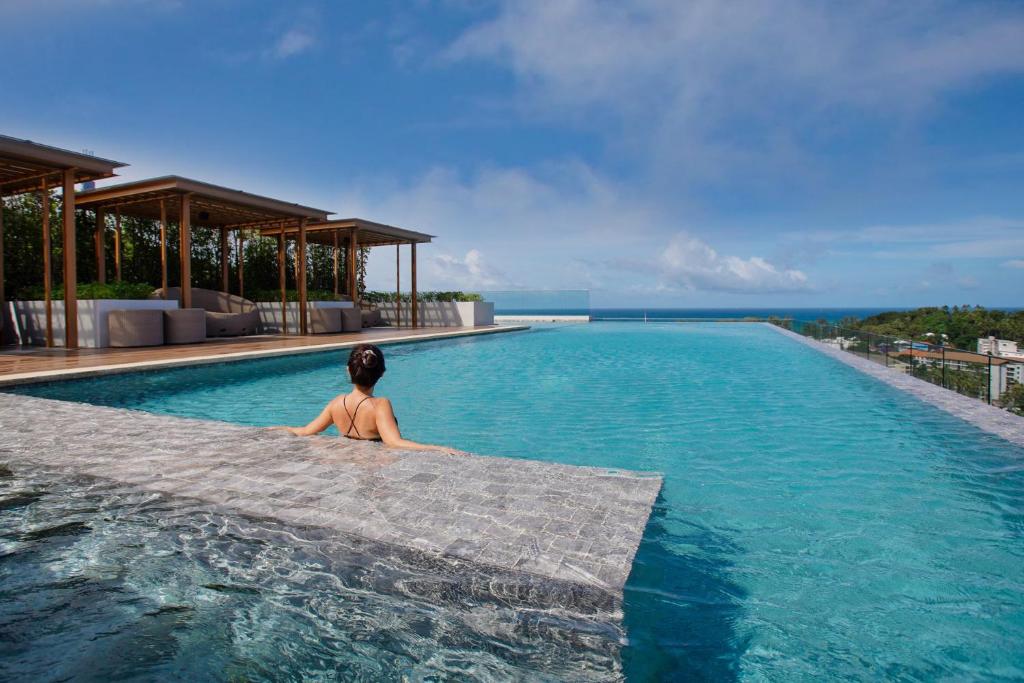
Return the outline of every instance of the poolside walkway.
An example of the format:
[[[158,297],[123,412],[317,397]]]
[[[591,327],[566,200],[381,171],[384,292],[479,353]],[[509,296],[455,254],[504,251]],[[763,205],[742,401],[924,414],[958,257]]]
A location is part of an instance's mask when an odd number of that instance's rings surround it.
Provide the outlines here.
[[[987,432],[998,436],[1018,446],[1024,447],[1024,418],[978,400],[931,383],[919,378],[823,343],[770,323],[763,324],[792,339],[907,393]]]
[[[201,343],[139,348],[115,348],[66,350],[62,348],[18,347],[0,347],[0,386],[133,371],[212,363],[298,353],[316,352],[348,347],[361,343],[389,344],[524,330],[526,326],[502,325],[504,326],[403,328],[370,328],[357,333],[328,334],[304,336],[290,335],[262,335],[233,338],[213,338]]]
[[[621,615],[622,591],[662,481],[660,476],[517,459],[390,450],[378,444],[324,437],[298,438],[284,432],[17,395],[0,394],[0,465],[50,472],[57,476],[87,476],[122,482],[170,496],[202,501],[212,509],[306,527],[321,528],[371,547],[370,556],[426,567],[463,593],[496,599],[505,604],[525,604]]]

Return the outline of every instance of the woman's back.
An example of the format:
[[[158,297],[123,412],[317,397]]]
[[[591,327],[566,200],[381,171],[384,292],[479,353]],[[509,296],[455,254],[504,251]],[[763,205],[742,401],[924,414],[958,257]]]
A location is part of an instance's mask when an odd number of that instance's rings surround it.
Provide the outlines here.
[[[337,397],[332,403],[331,408],[332,419],[341,436],[355,439],[374,440],[382,440],[377,426],[375,401],[380,400],[357,391]]]

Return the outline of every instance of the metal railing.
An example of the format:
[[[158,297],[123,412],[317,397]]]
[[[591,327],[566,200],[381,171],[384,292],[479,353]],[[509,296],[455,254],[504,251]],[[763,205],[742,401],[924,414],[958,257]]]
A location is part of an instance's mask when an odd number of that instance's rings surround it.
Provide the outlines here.
[[[1001,357],[947,346],[941,336],[929,335],[926,339],[904,338],[851,329],[825,321],[814,322],[773,318],[769,322],[820,342],[959,393],[996,405],[1011,382],[1007,368],[1014,361]]]

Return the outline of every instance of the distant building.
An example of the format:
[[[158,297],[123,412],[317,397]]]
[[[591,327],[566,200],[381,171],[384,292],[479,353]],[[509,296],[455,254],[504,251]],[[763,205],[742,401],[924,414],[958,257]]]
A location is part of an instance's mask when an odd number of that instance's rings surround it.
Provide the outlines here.
[[[977,349],[979,353],[990,354],[994,357],[998,357],[1007,361],[1006,370],[1008,384],[1024,384],[1024,351],[1019,350],[1017,341],[998,339],[992,336],[985,338],[979,338],[977,342]]]
[[[944,367],[959,372],[985,373],[988,377],[988,390],[993,401],[998,400],[1007,389],[1011,381],[1010,367],[1016,367],[1016,376],[1020,377],[1021,363],[1015,363],[1012,359],[992,355],[952,350],[947,351],[941,347],[936,347],[937,350],[920,350],[915,348],[903,348],[891,353],[889,356],[906,364],[915,364],[936,367]]]

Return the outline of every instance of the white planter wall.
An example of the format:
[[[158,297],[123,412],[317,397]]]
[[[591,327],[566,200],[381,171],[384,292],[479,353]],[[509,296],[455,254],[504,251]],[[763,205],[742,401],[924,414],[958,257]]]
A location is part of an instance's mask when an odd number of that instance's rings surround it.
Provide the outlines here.
[[[106,348],[109,344],[108,314],[113,310],[172,310],[178,308],[178,301],[149,300],[90,299],[78,301],[78,324],[79,346],[83,348]],[[45,301],[12,301],[18,331],[22,344],[45,345],[46,337]],[[52,301],[52,319],[53,339],[55,346],[63,346],[65,339],[65,316],[64,301]]]
[[[255,302],[260,315],[261,331],[265,333],[281,334],[281,301],[274,302]],[[299,302],[287,302],[286,307],[286,313],[287,333],[292,334],[298,334]],[[307,312],[314,309],[351,308],[354,304],[348,301],[308,301],[307,306]]]
[[[461,326],[468,327],[494,324],[494,304],[490,302],[420,302],[419,306],[418,323],[423,326],[434,327],[449,326]],[[384,324],[394,326],[397,316],[396,306],[393,302],[376,305],[381,313]],[[401,303],[400,322],[402,326],[411,326],[411,303]]]

